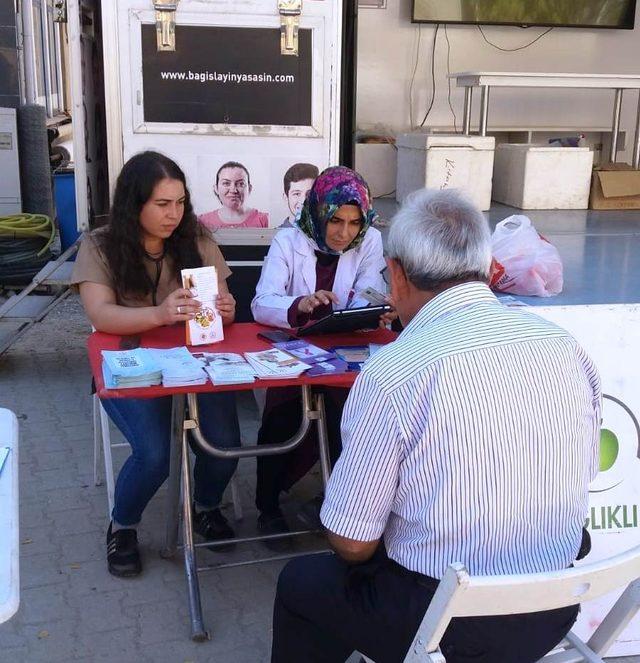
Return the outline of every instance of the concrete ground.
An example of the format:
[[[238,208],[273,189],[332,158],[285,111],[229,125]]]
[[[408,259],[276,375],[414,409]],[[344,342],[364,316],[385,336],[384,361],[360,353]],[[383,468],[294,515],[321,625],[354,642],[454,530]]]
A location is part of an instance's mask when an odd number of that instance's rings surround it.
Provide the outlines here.
[[[212,633],[212,641],[201,644],[191,643],[184,575],[179,556],[169,561],[160,558],[158,552],[162,548],[164,492],[160,491],[146,511],[140,534],[145,566],[143,576],[125,581],[108,575],[104,557],[104,536],[108,518],[105,486],[94,486],[90,378],[84,343],[90,330],[76,297],[71,297],[35,326],[0,359],[0,406],[15,410],[20,422],[21,607],[14,618],[0,627],[0,663],[77,661],[168,662],[266,662],[269,658],[271,611],[276,581],[282,562],[213,571],[200,576],[205,621]],[[254,461],[242,460],[239,472],[245,518],[237,527],[240,532],[252,533],[256,519],[253,509]],[[258,416],[252,398],[243,397],[240,403],[243,437],[249,443],[254,441]],[[258,545],[231,553],[200,552],[203,562],[263,555],[266,551]],[[315,494],[317,476],[299,489],[300,498]],[[300,544],[301,548],[319,548],[321,539]],[[640,656],[617,661],[640,662]],[[124,449],[117,456],[121,463],[126,453]],[[284,507],[293,510],[292,499]]]
[[[21,607],[14,619],[0,626],[0,661],[99,661],[103,660],[168,662],[207,661],[259,662],[269,660],[271,612],[277,577],[282,561],[210,572],[201,576],[202,602],[207,625],[213,634],[212,641],[198,645],[190,641],[185,579],[179,555],[169,562],[158,557],[163,541],[164,490],[160,491],[146,510],[140,534],[145,566],[142,577],[128,580],[112,578],[106,570],[104,538],[107,521],[106,486],[94,486],[90,378],[84,343],[90,330],[77,298],[72,296],[34,327],[0,359],[0,406],[12,409],[20,419],[20,509]],[[239,532],[253,533],[255,524],[252,500],[255,471],[254,460],[241,460],[239,472],[245,518],[237,527]],[[256,440],[257,412],[252,396],[240,400],[243,437],[248,443]],[[269,554],[258,545],[231,553],[214,553],[200,549],[201,562],[205,563]],[[116,466],[126,458],[126,450],[115,451]],[[322,548],[322,540],[309,541],[301,547]]]

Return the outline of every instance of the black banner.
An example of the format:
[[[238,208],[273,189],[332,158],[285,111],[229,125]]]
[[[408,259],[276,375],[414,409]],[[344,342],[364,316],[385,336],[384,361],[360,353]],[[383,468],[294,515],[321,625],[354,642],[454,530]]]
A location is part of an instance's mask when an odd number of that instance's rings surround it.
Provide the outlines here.
[[[299,30],[299,57],[280,55],[280,29],[195,26],[176,26],[176,52],[158,52],[156,46],[156,30],[154,25],[142,25],[142,46],[144,118],[147,122],[280,125],[310,126],[312,119],[312,35],[309,29]]]

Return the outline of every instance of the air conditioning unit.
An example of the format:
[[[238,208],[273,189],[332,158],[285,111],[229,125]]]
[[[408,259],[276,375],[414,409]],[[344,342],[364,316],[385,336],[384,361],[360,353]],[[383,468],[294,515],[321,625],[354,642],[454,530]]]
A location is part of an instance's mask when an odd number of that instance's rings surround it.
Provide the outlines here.
[[[0,216],[6,216],[21,213],[22,209],[17,137],[16,109],[0,108],[0,174]]]

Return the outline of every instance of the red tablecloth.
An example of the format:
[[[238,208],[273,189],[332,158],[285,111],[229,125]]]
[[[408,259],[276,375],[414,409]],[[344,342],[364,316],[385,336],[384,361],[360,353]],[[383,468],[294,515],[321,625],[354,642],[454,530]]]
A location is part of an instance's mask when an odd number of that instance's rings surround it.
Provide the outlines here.
[[[210,381],[203,385],[169,388],[158,386],[140,388],[106,389],[103,382],[101,350],[121,350],[122,336],[99,332],[95,332],[89,337],[87,345],[91,367],[98,395],[105,398],[150,398],[169,395],[176,393],[190,393],[220,391],[237,391],[265,387],[313,385],[323,385],[339,387],[351,387],[358,373],[350,372],[337,375],[324,375],[310,378],[305,374],[293,379],[257,380],[252,383],[214,386]],[[258,332],[265,329],[273,329],[254,323],[235,323],[224,328],[225,338],[221,343],[190,347],[191,352],[225,352],[240,353],[265,350],[271,348],[271,344],[256,336]],[[304,339],[308,342],[323,348],[344,345],[386,344],[394,340],[397,334],[391,331],[379,329],[375,331],[313,336]],[[183,324],[167,327],[160,327],[140,335],[140,347],[165,348],[185,345],[185,330]]]

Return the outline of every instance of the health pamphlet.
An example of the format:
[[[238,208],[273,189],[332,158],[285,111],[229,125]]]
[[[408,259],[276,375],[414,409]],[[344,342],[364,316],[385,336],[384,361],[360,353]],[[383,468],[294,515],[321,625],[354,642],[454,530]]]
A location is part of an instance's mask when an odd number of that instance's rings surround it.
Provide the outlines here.
[[[202,353],[201,360],[204,365],[204,369],[209,376],[213,384],[239,384],[255,382],[254,370],[250,364],[239,354],[233,353]]]
[[[105,386],[110,389],[154,386],[161,384],[166,387],[184,386],[206,384],[207,376],[200,361],[193,357],[186,347],[182,347],[164,349],[152,348],[137,348],[132,350],[112,351],[102,351],[103,361],[103,374]]]
[[[183,287],[190,290],[196,299],[201,302],[202,306],[193,320],[186,320],[186,345],[199,345],[215,343],[224,340],[222,319],[215,305],[218,290],[217,269],[212,266],[198,268],[186,269],[181,270]]]
[[[161,384],[162,380],[162,369],[148,348],[138,348],[131,350],[109,351],[102,350],[103,364],[103,374],[105,387],[110,388],[137,387],[146,387]]]
[[[274,343],[274,347],[284,351],[300,359],[309,364],[313,364],[335,358],[334,354],[307,342],[303,340],[285,341],[284,342]]]
[[[297,358],[277,348],[258,352],[244,353],[245,358],[253,368],[257,377],[267,379],[272,379],[296,377],[310,368],[310,364],[302,362]]]

